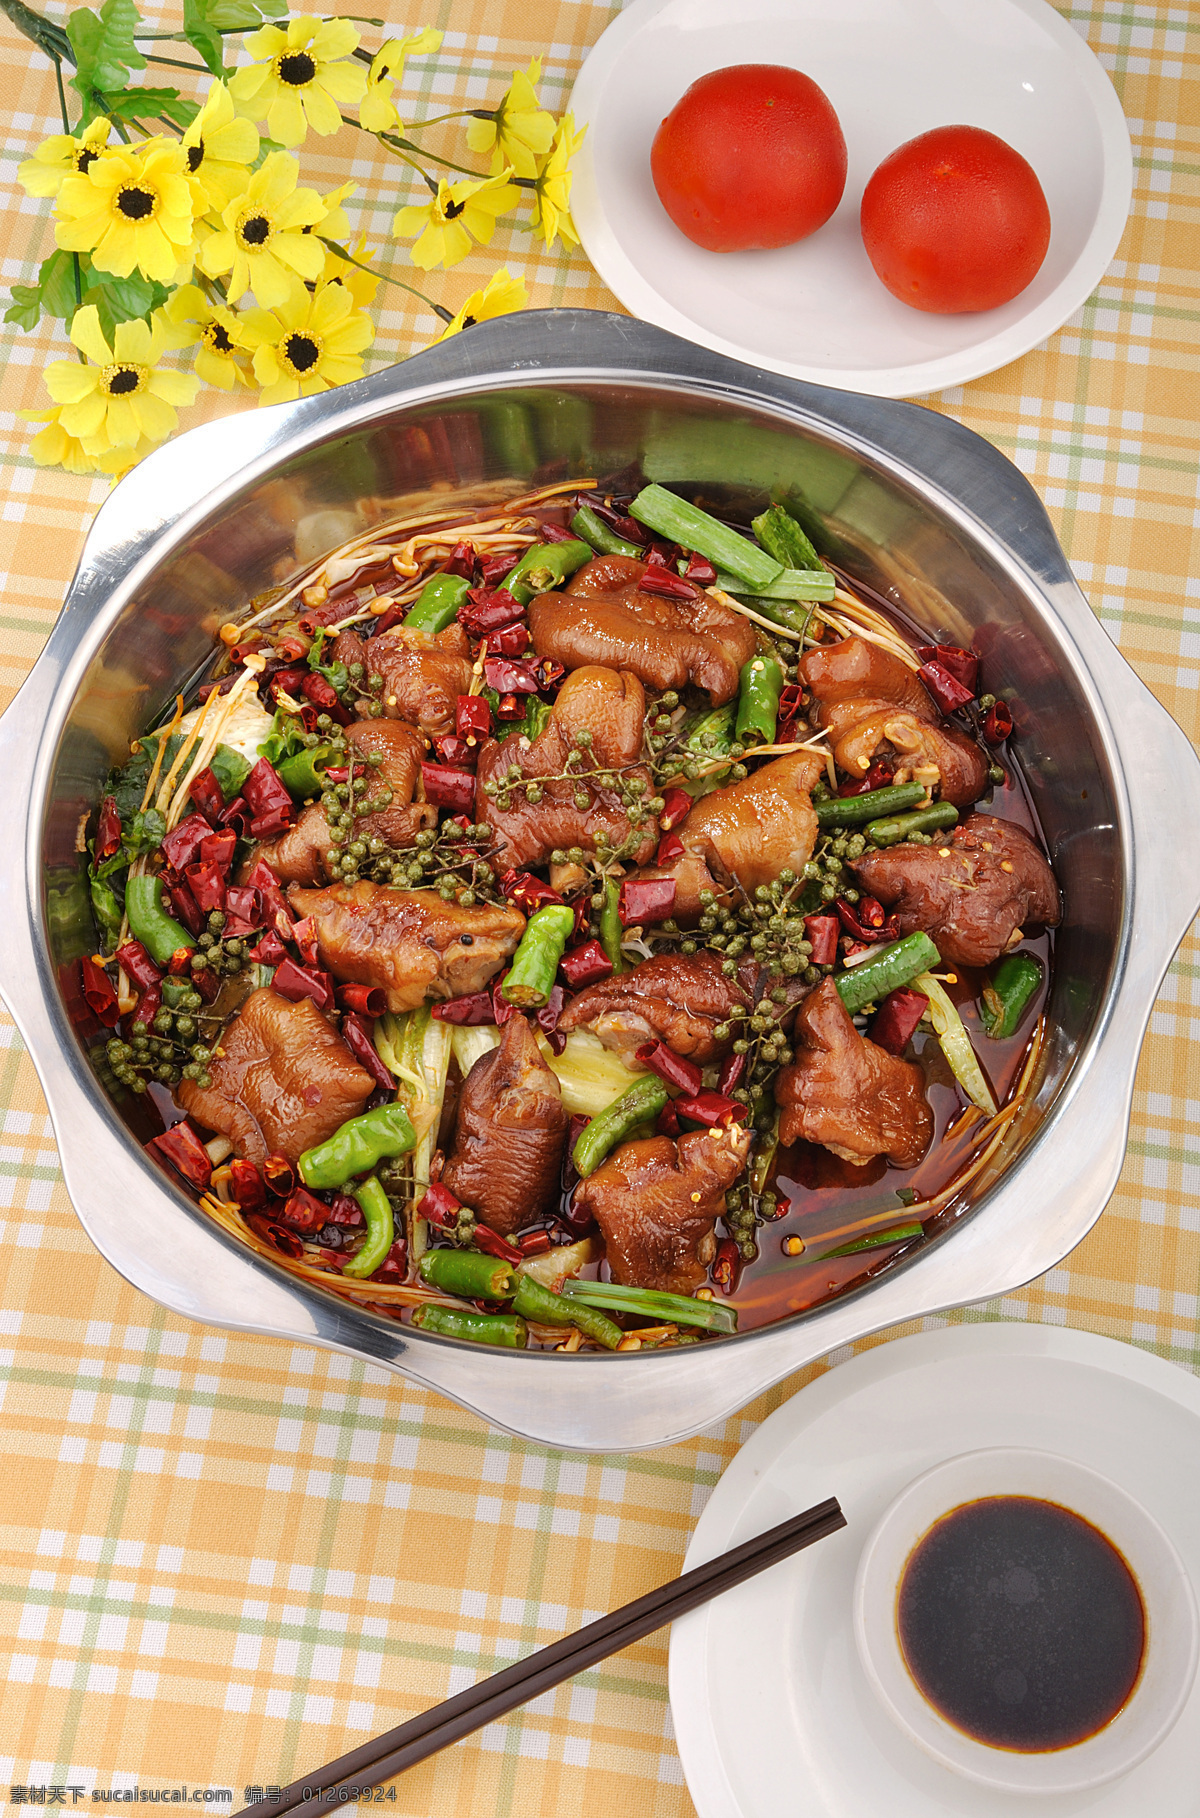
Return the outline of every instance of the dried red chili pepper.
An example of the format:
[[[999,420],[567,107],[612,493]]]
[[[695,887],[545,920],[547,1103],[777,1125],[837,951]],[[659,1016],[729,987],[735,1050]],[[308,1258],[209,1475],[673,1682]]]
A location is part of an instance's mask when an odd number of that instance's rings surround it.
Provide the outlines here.
[[[343,1017],[342,1030],[343,1039],[361,1065],[374,1079],[377,1086],[391,1093],[395,1091],[395,1081],[376,1050],[371,1033],[359,1013],[349,1013]]]
[[[338,1006],[345,1010],[376,1018],[384,1014],[387,1008],[386,995],[382,988],[353,983],[335,985],[335,999]]]
[[[249,885],[230,885],[225,889],[227,915],[237,918],[246,930],[261,927],[268,920],[262,894],[256,887]],[[230,931],[228,920],[223,932],[228,939]]]
[[[439,764],[459,769],[475,759],[475,750],[467,741],[455,735],[443,735],[434,738],[433,742],[435,754]]]
[[[606,503],[602,494],[580,494],[580,503],[587,503],[599,518],[623,539],[641,545],[646,545],[651,539],[652,533],[633,518]]]
[[[676,893],[676,880],[672,878],[658,879],[634,879],[622,880],[618,903],[618,913],[623,926],[646,925],[668,919],[673,911]]]
[[[205,930],[205,919],[184,877],[177,877],[172,871],[170,878],[163,874],[164,888],[174,915],[188,930],[191,935],[197,937]]]
[[[152,1139],[146,1146],[158,1159],[165,1160],[189,1183],[202,1189],[209,1185],[212,1172],[212,1163],[207,1151],[188,1121],[184,1119],[162,1134]]]
[[[281,1198],[288,1198],[295,1185],[295,1171],[289,1159],[275,1151],[266,1157],[261,1170],[266,1184],[271,1193]]]
[[[948,644],[916,646],[916,653],[922,664],[935,663],[952,676],[974,696],[977,687],[979,659],[972,650]]]
[[[293,1260],[300,1260],[304,1255],[304,1246],[299,1236],[277,1221],[257,1212],[245,1214],[245,1222],[260,1238],[282,1254]]]
[[[221,816],[221,827],[234,829],[238,836],[246,837],[253,817],[252,811],[243,796],[237,796],[226,808]]]
[[[565,899],[531,873],[510,868],[500,876],[499,885],[507,901],[527,916],[548,905],[562,905]]]
[[[719,1072],[717,1089],[720,1094],[728,1096],[739,1086],[746,1069],[747,1059],[746,1054],[732,1053],[724,1059]]]
[[[704,589],[715,584],[717,577],[717,570],[709,560],[695,552],[688,552],[689,556],[685,577]]]
[[[236,849],[237,835],[229,830],[219,833],[211,833],[200,841],[198,861],[216,865],[223,874],[228,872]]]
[[[352,716],[343,705],[335,689],[325,677],[309,672],[304,678],[300,686],[302,695],[320,711],[329,715],[340,724],[347,725],[351,723]]]
[[[518,1263],[524,1260],[522,1251],[482,1223],[476,1225],[473,1236],[474,1245],[484,1253],[511,1263]]]
[[[225,806],[224,793],[211,767],[207,767],[198,773],[189,786],[190,798],[200,812],[204,814],[211,824],[216,825]]]
[[[887,918],[882,905],[873,897],[863,896],[857,906],[852,906],[843,898],[837,898],[833,906],[841,926],[856,940],[871,945],[900,938],[896,917]]]
[[[665,833],[676,829],[686,820],[694,804],[694,799],[685,789],[672,787],[663,791],[662,798],[664,806],[659,818],[660,826]]]
[[[804,689],[799,683],[790,683],[781,690],[779,702],[778,713],[779,720],[788,720],[799,717],[802,713],[804,701]]]
[[[278,669],[270,674],[266,682],[267,695],[272,705],[277,704],[279,696],[284,693],[294,700],[297,696],[306,677],[310,673],[306,667],[295,666]]]
[[[506,693],[500,697],[495,710],[497,720],[502,721],[524,720],[526,710],[525,696],[517,693]]]
[[[471,636],[491,638],[492,634],[523,619],[525,608],[504,588],[491,589],[482,587],[472,589],[457,614],[458,621]]]
[[[226,894],[225,876],[214,863],[198,861],[187,866],[184,873],[188,885],[199,908],[206,913],[216,910],[224,910]]]
[[[457,1026],[481,1026],[494,1023],[492,990],[488,989],[432,1005],[432,1018]]]
[[[212,830],[208,820],[197,811],[185,817],[173,831],[167,834],[161,844],[164,861],[178,872],[196,859],[202,840],[211,834]]]
[[[548,543],[555,542],[576,541],[574,533],[570,530],[558,525],[550,523],[543,523],[540,527],[541,540]]]
[[[747,1115],[746,1108],[736,1101],[718,1092],[704,1089],[693,1093],[682,1094],[674,1100],[678,1116],[713,1128],[737,1121],[745,1122]]]
[[[656,1119],[655,1130],[657,1135],[670,1137],[674,1139],[682,1133],[674,1100],[668,1100]]]
[[[286,938],[292,936],[294,929],[293,916],[276,874],[264,859],[259,858],[246,879],[246,885],[255,889],[259,892],[266,907],[271,913],[274,919],[276,931]],[[314,957],[309,963],[316,964],[314,948]]]
[[[664,567],[649,564],[638,582],[638,590],[645,593],[681,602],[697,602],[701,596],[701,590],[692,582]]]
[[[117,853],[121,846],[122,833],[120,816],[113,795],[107,795],[101,800],[95,846],[95,858],[98,863],[102,863]]]
[[[266,814],[277,808],[292,809],[291,798],[274,767],[266,758],[260,758],[246,777],[241,793],[255,815]]]
[[[579,1179],[573,1163],[573,1154],[579,1136],[591,1120],[586,1116],[574,1113],[570,1120],[567,1140],[562,1161],[561,1180],[564,1194],[571,1194]],[[569,1211],[562,1220],[573,1230],[578,1232],[587,1229],[593,1221],[591,1215],[581,1211],[572,1217]]]
[[[297,1001],[306,996],[311,998],[321,1010],[332,1008],[334,1001],[332,980],[329,974],[322,970],[299,966],[289,957],[282,962],[276,970],[272,983],[276,992],[292,1001]]]
[[[711,1272],[713,1280],[725,1296],[732,1296],[737,1290],[742,1270],[742,1258],[736,1242],[731,1238],[722,1238],[718,1244]]]
[[[291,827],[293,820],[293,810],[289,809],[274,809],[266,814],[255,816],[250,820],[248,831],[253,838],[263,840],[272,838]]]
[[[488,656],[484,664],[485,682],[499,694],[538,692],[539,682],[530,663],[521,660]]]
[[[300,1186],[289,1196],[282,1210],[277,1215],[281,1220],[291,1227],[305,1233],[317,1232],[328,1220],[328,1206],[305,1187]]]
[[[804,917],[806,936],[812,947],[811,963],[818,966],[833,964],[837,956],[837,944],[839,929],[839,918],[831,911]]]
[[[255,963],[271,966],[278,966],[287,956],[287,950],[279,936],[274,930],[269,930],[248,952],[248,957]]]
[[[476,776],[471,772],[442,765],[422,763],[421,770],[427,802],[459,812],[472,812],[475,804]]]
[[[189,972],[192,950],[187,947],[179,947],[172,955],[168,967],[168,975],[178,977]]]
[[[989,745],[998,745],[1008,738],[1013,730],[1013,721],[1010,709],[1005,702],[997,699],[987,712],[982,734]]]
[[[613,970],[612,961],[604,951],[598,940],[593,939],[564,953],[559,968],[572,991],[578,991],[611,976]]]
[[[491,732],[491,708],[483,696],[459,695],[456,700],[455,719],[455,728],[457,736],[464,740],[482,740],[488,738]]]
[[[494,1023],[501,1028],[521,1013],[517,1007],[505,1001],[501,990],[511,968],[506,968],[504,972],[492,981],[491,990]]]
[[[450,556],[443,566],[441,572],[467,579],[472,579],[477,559],[474,545],[468,541],[461,541],[452,548]]]
[[[463,1205],[452,1192],[440,1182],[431,1182],[416,1207],[416,1214],[439,1226],[454,1222]]]
[[[973,697],[972,690],[959,681],[951,672],[935,661],[923,663],[918,673],[925,686],[942,712],[949,714],[968,703]]]
[[[523,1257],[528,1257],[548,1252],[552,1247],[552,1240],[549,1232],[543,1229],[527,1233],[517,1239],[518,1245]]]
[[[521,657],[528,651],[530,644],[528,629],[522,621],[488,634],[488,646],[491,653],[504,657]]]
[[[548,657],[541,657],[533,664],[540,690],[547,692],[556,687],[565,674],[564,665]]]
[[[105,1027],[115,1027],[121,1015],[115,990],[105,971],[90,956],[83,956],[81,960],[82,992],[89,1009]]]
[[[871,1041],[894,1055],[902,1055],[928,1007],[928,999],[920,992],[908,986],[898,988],[885,997],[871,1023],[869,1033]]]
[[[357,1201],[351,1195],[338,1191],[328,1209],[328,1222],[343,1227],[354,1227],[365,1223],[364,1215]]]
[[[849,782],[839,787],[838,792],[839,798],[847,798],[863,794],[885,786],[891,783],[894,773],[895,766],[893,761],[885,758],[874,761],[866,773],[858,780]]]
[[[161,985],[156,983],[145,987],[136,1009],[131,1019],[132,1026],[140,1028],[150,1028],[154,1019],[162,1005]],[[204,979],[207,975],[202,972],[197,977],[197,983]]]
[[[517,557],[509,552],[483,557],[479,563],[480,576],[482,584],[485,588],[494,588],[511,570],[516,565]]]
[[[671,865],[684,856],[685,850],[684,843],[677,833],[666,833],[660,841],[656,853],[655,863],[663,867]]]
[[[642,1044],[636,1050],[636,1058],[647,1068],[668,1084],[676,1087],[686,1094],[700,1093],[702,1086],[702,1071],[696,1064],[676,1054],[660,1040],[653,1040]]]
[[[538,1009],[534,1020],[537,1026],[550,1040],[553,1049],[558,1021],[564,1006],[566,993],[563,986],[556,984],[551,988],[546,1004]],[[556,1053],[561,1052],[560,1048],[555,1048]],[[565,1035],[562,1040],[565,1047]]]
[[[250,1160],[234,1157],[229,1163],[233,1195],[243,1211],[253,1210],[265,1204],[267,1199],[266,1187],[258,1170]]]
[[[131,939],[121,944],[117,949],[114,956],[118,964],[137,987],[144,990],[161,984],[162,971],[153,961],[142,943]]]

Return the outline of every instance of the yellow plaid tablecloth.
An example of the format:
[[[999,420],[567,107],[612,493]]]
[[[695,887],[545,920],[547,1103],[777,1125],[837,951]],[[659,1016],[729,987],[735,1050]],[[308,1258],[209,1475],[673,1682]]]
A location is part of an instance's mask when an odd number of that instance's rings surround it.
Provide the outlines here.
[[[37,1079],[10,1022],[0,1017],[0,1766],[0,1801],[100,1805],[96,1791],[230,1788],[235,1807],[673,1574],[711,1487],[753,1427],[815,1372],[797,1376],[700,1439],[649,1455],[580,1459],[518,1443],[389,1373],[299,1346],[205,1330],[165,1316],[94,1255],[68,1204]],[[1193,8],[1100,1],[1061,8],[1110,72],[1130,122],[1136,163],[1135,205],[1117,260],[1076,319],[1015,365],[929,401],[989,437],[1033,479],[1105,627],[1169,711],[1195,737],[1200,669],[1197,455],[1200,411],[1200,14]],[[1172,967],[1142,1055],[1127,1164],[1101,1225],[1062,1265],[1018,1295],[954,1319],[1016,1318],[1079,1326],[1139,1344],[1192,1369],[1200,1366],[1200,1088],[1194,1071],[1198,954],[1193,937]],[[682,1818],[693,1811],[672,1739],[661,1634],[402,1778],[389,1810],[444,1818]],[[4,466],[0,473],[0,699],[12,698],[52,625],[103,484],[33,468],[16,408],[41,402],[40,369],[67,350],[60,331],[3,335]],[[568,0],[438,0],[426,11],[392,16],[397,30],[430,21],[447,33],[439,58],[411,66],[400,101],[406,118],[492,97],[532,53],[545,55],[544,96],[556,108],[614,9]],[[48,65],[2,23],[3,282],[30,282],[51,244],[47,205],[23,197],[14,169],[59,122]],[[494,249],[428,284],[453,309],[500,258],[526,275],[534,303],[616,307],[582,256],[548,256],[502,226]],[[349,130],[305,149],[306,182],[358,181],[356,225],[383,244],[394,208],[408,197],[404,169]],[[436,329],[431,315],[401,291],[381,291],[377,365],[422,347]]]

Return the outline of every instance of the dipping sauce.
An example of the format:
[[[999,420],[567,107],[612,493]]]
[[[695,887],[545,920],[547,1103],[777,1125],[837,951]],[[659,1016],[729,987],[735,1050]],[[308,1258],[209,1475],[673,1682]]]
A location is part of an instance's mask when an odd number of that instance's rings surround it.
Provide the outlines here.
[[[1139,1677],[1145,1642],[1145,1612],[1137,1583],[1123,1556],[1098,1528],[1062,1506],[1032,1497],[998,1495],[963,1504],[938,1521],[911,1551],[897,1597],[897,1624],[903,1657],[915,1684],[940,1715],[973,1738],[990,1746],[1028,1753],[1054,1751],[1082,1742],[1108,1724],[1125,1705]]]

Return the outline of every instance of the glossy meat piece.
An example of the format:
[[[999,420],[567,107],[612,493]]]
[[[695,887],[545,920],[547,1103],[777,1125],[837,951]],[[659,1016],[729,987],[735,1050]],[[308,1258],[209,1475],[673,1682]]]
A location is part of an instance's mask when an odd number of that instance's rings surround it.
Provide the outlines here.
[[[515,950],[526,922],[518,910],[484,905],[463,909],[431,890],[401,891],[361,881],[317,890],[292,887],[288,897],[299,916],[312,918],[321,965],[340,981],[380,987],[386,994],[388,1009],[396,1014],[416,1007],[427,998],[446,999],[480,990]]]
[[[576,670],[563,683],[544,731],[533,742],[524,742],[522,734],[485,742],[479,755],[477,811],[493,830],[500,869],[544,864],[555,849],[594,849],[600,831],[617,847],[630,835],[631,826],[617,791],[563,777],[572,735],[586,728],[593,737],[584,769],[622,770],[643,780],[647,798],[654,792],[648,770],[634,764],[641,752],[646,708],[643,686],[636,676],[595,665]],[[510,808],[502,810],[482,792],[485,781],[502,782],[514,762],[525,777],[554,778],[542,784],[541,802],[530,803],[523,790],[513,793]],[[648,816],[634,862],[650,858],[658,841],[657,822]],[[585,808],[577,807],[574,795],[583,788],[589,797]]]
[[[368,773],[368,796],[373,796],[385,783],[393,790],[393,803],[385,810],[362,821],[365,835],[379,835],[393,848],[412,846],[419,831],[436,824],[438,810],[432,805],[411,801],[420,779],[425,744],[418,730],[400,720],[363,720],[344,729],[356,757],[365,758],[377,752],[384,761]],[[293,828],[256,849],[249,864],[260,856],[270,865],[282,882],[318,886],[328,875],[325,861],[332,848],[329,825],[319,803],[304,809]]]
[[[767,763],[741,781],[700,798],[678,831],[686,852],[673,866],[648,869],[644,876],[674,876],[677,886],[675,917],[687,926],[695,922],[701,912],[700,891],[709,888],[720,900],[732,894],[729,887],[734,877],[749,894],[759,885],[770,883],[785,866],[799,873],[812,854],[818,827],[811,800],[812,786],[824,772],[823,760],[815,753],[800,751]]]
[[[750,1001],[748,990],[722,973],[720,959],[709,951],[690,956],[667,952],[643,961],[630,971],[587,988],[567,1006],[559,1020],[560,1031],[588,1028],[609,1048],[618,1052],[629,1067],[639,1068],[633,1052],[645,1041],[660,1039],[675,1052],[703,1066],[729,1052],[733,1037],[717,1041],[713,1032],[716,1025],[747,1009]],[[756,974],[756,964],[745,969]]]
[[[363,688],[370,673],[382,676],[382,687],[374,693],[382,701],[385,718],[407,721],[428,736],[440,736],[453,730],[456,697],[469,691],[471,675],[468,638],[457,623],[435,635],[406,630],[400,626],[364,643],[351,632],[342,633],[335,642],[333,656],[339,661],[364,663]]]
[[[920,1066],[887,1053],[856,1030],[832,979],[827,979],[808,996],[795,1017],[792,1039],[797,1058],[775,1078],[775,1097],[781,1111],[779,1141],[786,1146],[802,1138],[823,1145],[848,1162],[864,1164],[881,1153],[899,1167],[913,1168],[927,1149],[935,1127]]]
[[[921,929],[930,935],[946,963],[984,967],[1006,951],[1017,929],[1028,921],[1054,926],[1062,919],[1058,888],[1046,858],[1030,836],[1016,824],[977,812],[931,846],[902,845],[866,853],[851,866],[865,889],[897,915],[902,935]]]
[[[988,760],[977,744],[953,726],[928,722],[885,701],[850,700],[830,708],[826,722],[835,761],[840,769],[852,777],[864,776],[878,752],[890,747],[898,758],[893,780],[898,783],[909,780],[917,769],[933,765],[939,772],[939,795],[959,808],[971,805],[988,787]]]
[[[563,1108],[558,1080],[543,1060],[525,1017],[517,1016],[505,1026],[500,1045],[476,1061],[460,1090],[453,1147],[442,1172],[442,1182],[491,1229],[506,1237],[541,1217],[557,1201],[561,1165],[569,1120]]]
[[[707,691],[716,706],[736,696],[740,669],[757,647],[753,627],[746,619],[699,590],[694,600],[677,601],[644,592],[637,586],[647,564],[632,557],[596,557],[577,572],[564,593],[546,593],[531,603],[527,616],[537,653],[561,662],[568,670],[594,663],[629,670],[656,689],[681,688],[690,681]]]
[[[933,723],[940,718],[937,707],[916,674],[896,656],[865,639],[851,636],[835,644],[812,647],[800,663],[800,676],[816,702],[816,724],[828,725],[831,708],[842,701],[869,700],[889,703]]]
[[[224,1031],[209,1069],[212,1084],[205,1088],[186,1078],[175,1090],[179,1104],[203,1126],[228,1137],[238,1155],[261,1165],[269,1153],[281,1153],[294,1163],[302,1152],[326,1140],[345,1122],[360,1113],[376,1082],[358,1063],[338,1033],[309,997],[292,1003],[268,987],[254,991]]]
[[[611,1277],[620,1284],[689,1295],[704,1282],[707,1266],[715,1253],[714,1222],[724,1212],[724,1196],[743,1170],[750,1147],[750,1132],[736,1125],[687,1133],[678,1139],[660,1137],[623,1144],[576,1189],[575,1205],[592,1213],[601,1228]]]

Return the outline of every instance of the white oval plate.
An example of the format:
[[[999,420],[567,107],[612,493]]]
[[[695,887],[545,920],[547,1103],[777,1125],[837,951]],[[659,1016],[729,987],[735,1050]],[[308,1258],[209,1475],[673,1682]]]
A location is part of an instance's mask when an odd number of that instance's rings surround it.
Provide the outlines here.
[[[913,396],[978,377],[1018,357],[1060,327],[1095,289],[1118,248],[1132,195],[1132,153],[1121,106],[1108,78],[1086,43],[1044,0],[635,0],[597,41],[578,75],[570,103],[578,123],[590,127],[577,162],[571,210],[585,250],[600,275],[630,312],[713,350],[787,376],[882,396]],[[658,201],[650,176],[649,149],[660,121],[695,78],[713,69],[748,61],[793,65],[811,76],[829,96],[841,120],[850,159],[845,195],[833,218],[810,238],[779,250],[719,255],[695,246],[676,229]],[[1034,165],[1053,217],[1050,248],[1040,272],[1022,294],[997,310],[940,317],[910,309],[891,296],[873,274],[858,232],[858,210],[865,182],[885,155],[918,133],[949,123],[978,125],[1003,137]]]
[[[1200,1379],[1133,1347],[1088,1334],[1040,1326],[983,1323],[895,1340],[844,1363],[794,1397],[760,1427],[724,1473],[697,1526],[683,1569],[691,1568],[832,1494],[840,1497],[848,1528],[681,1619],[673,1627],[670,1651],[670,1704],[684,1772],[700,1818],[877,1818],[1196,1818],[1200,1811],[1200,1680],[1176,1726],[1155,1752],[1120,1780],[1084,1793],[1012,1794],[977,1786],[936,1762],[897,1730],[865,1680],[853,1638],[853,1586],[862,1547],[885,1508],[909,1480],[957,1452],[1004,1445],[1040,1448],[1072,1457],[1125,1487],[1168,1532],[1194,1584],[1200,1584]]]

